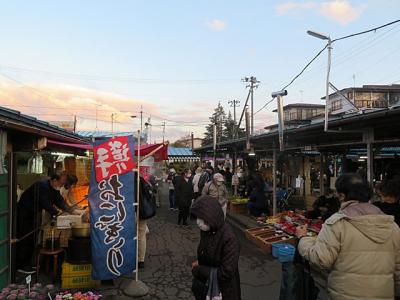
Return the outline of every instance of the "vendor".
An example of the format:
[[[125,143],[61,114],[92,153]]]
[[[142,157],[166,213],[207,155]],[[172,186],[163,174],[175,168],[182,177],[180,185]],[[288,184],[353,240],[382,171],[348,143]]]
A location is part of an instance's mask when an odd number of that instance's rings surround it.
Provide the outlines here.
[[[60,192],[65,201],[67,205],[72,206],[76,205],[76,201],[75,197],[73,193],[73,189],[75,188],[78,181],[78,180],[77,176],[73,175],[67,175],[66,183],[61,187]]]
[[[338,198],[334,196],[334,192],[333,190],[328,188],[326,191],[325,195],[318,197],[316,201],[313,204],[313,210],[307,213],[307,217],[311,219],[316,219],[320,217],[324,221],[339,210],[340,206],[340,202]]]
[[[17,206],[17,239],[23,238],[17,242],[17,268],[28,266],[31,262],[31,259],[34,252],[37,240],[34,240],[38,233],[38,230],[41,225],[41,213],[43,209],[49,213],[52,218],[55,218],[58,212],[54,205],[60,209],[73,214],[73,209],[65,203],[60,193],[61,187],[65,185],[67,178],[67,174],[55,174],[50,177],[50,179],[36,182],[23,192]],[[30,235],[25,236],[30,233]]]
[[[251,215],[255,217],[258,217],[262,215],[268,215],[269,213],[267,198],[264,191],[264,185],[259,185],[255,187],[254,187],[252,192],[250,194],[249,198],[249,202],[247,203],[248,209]]]

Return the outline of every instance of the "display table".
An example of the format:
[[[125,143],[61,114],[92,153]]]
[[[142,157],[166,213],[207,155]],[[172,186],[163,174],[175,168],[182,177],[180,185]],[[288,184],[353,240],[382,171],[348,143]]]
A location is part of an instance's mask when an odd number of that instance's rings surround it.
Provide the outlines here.
[[[232,213],[243,214],[247,214],[248,212],[247,204],[249,200],[250,199],[244,198],[238,198],[232,197],[228,202],[228,210]]]

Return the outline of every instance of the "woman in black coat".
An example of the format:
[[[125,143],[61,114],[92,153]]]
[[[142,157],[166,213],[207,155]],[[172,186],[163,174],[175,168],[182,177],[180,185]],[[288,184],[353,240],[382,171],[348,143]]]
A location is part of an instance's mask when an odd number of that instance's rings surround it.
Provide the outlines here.
[[[209,196],[200,196],[193,205],[191,212],[196,216],[198,225],[201,230],[201,237],[197,252],[198,260],[192,263],[192,273],[194,277],[194,283],[198,281],[205,284],[210,274],[211,268],[217,268],[217,278],[220,291],[224,300],[241,300],[240,279],[238,265],[240,251],[238,242],[229,225],[226,224],[223,212],[219,203],[216,199]],[[203,295],[195,294],[196,300],[202,300]],[[193,285],[194,294],[196,292]]]
[[[187,225],[187,219],[189,215],[190,208],[192,201],[194,198],[193,183],[192,185],[191,173],[190,169],[185,169],[183,175],[177,180],[177,184],[175,188],[175,193],[178,206],[179,210],[178,219],[178,225]]]

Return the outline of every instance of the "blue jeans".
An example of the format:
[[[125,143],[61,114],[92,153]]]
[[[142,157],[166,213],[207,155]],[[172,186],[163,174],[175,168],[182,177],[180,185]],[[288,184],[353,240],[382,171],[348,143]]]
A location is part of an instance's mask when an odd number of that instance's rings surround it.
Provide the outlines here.
[[[169,196],[170,208],[175,208],[175,191],[171,189],[169,191]]]

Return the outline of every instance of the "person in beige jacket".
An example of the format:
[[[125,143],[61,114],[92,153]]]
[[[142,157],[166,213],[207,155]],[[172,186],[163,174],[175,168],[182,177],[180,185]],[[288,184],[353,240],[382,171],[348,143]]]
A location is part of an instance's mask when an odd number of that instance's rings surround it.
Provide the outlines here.
[[[224,213],[225,218],[226,216],[227,208],[228,196],[228,192],[226,187],[224,184],[224,179],[223,175],[219,173],[215,173],[212,180],[205,185],[202,191],[202,195],[208,195],[214,198],[219,202]]]
[[[330,298],[335,300],[378,299],[393,299],[400,296],[400,229],[394,221],[394,217],[386,215],[374,205],[368,203],[371,196],[371,191],[367,182],[357,174],[344,174],[336,180],[336,189],[342,203],[340,211],[327,219],[320,232],[316,238],[306,237],[306,227],[297,228],[297,235],[301,237],[298,247],[299,253],[312,264],[329,271],[327,286]]]

